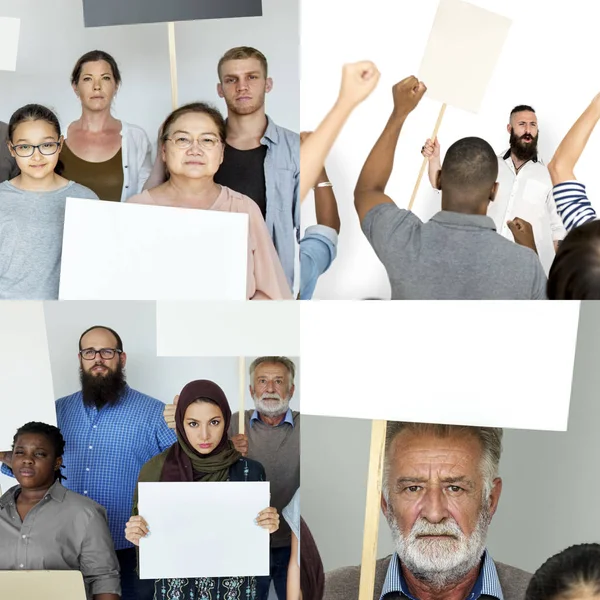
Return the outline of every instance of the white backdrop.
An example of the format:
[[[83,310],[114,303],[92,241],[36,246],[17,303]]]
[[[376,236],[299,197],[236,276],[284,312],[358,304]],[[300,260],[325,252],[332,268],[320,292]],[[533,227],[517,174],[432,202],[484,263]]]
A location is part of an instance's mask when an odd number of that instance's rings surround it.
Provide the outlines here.
[[[84,29],[82,0],[18,0],[0,0],[0,16],[21,18],[21,34],[16,72],[0,72],[0,120],[7,122],[16,109],[28,103],[40,103],[56,110],[64,127],[80,116],[80,106],[70,86],[70,74],[77,59],[88,50],[101,49],[113,55],[120,67],[123,82],[114,107],[116,117],[143,127],[154,144],[159,126],[171,109],[171,92],[167,24],[149,24]],[[225,114],[225,104],[216,93],[218,60],[226,50],[234,46],[249,45],[260,49],[270,62],[270,73],[274,81],[274,89],[267,97],[267,112],[280,125],[297,131],[299,118],[298,27],[299,0],[263,0],[263,17],[182,22],[176,24],[177,62],[180,104],[198,100],[211,101]]]
[[[359,60],[374,60],[382,74],[378,89],[350,118],[327,162],[328,173],[335,187],[342,225],[337,260],[319,282],[314,298],[319,299],[359,299],[369,297],[390,298],[390,289],[385,271],[362,233],[353,204],[353,190],[364,161],[387,121],[393,105],[391,89],[396,82],[412,74],[417,75],[439,1],[372,0],[366,5],[358,0],[303,0],[301,16],[301,62],[302,96],[301,129],[313,129],[333,104],[338,94],[342,64]],[[564,3],[535,0],[470,0],[474,4],[510,18],[514,21],[478,116],[448,107],[439,135],[443,153],[457,138],[479,136],[490,142],[498,154],[508,148],[509,137],[506,131],[510,110],[518,104],[530,104],[536,109],[540,128],[540,154],[547,164],[563,136],[600,89],[600,80],[588,69],[589,62],[581,58],[597,55],[597,5],[587,0],[571,0],[566,11]],[[420,148],[433,131],[441,104],[425,97],[407,122],[401,135],[394,172],[386,192],[403,208],[407,208],[422,160]],[[587,183],[592,198],[599,196],[600,187],[593,176],[600,149],[600,130],[591,141],[577,171],[578,177]],[[440,209],[440,198],[424,177],[414,209],[426,221]],[[315,222],[314,204],[310,196],[303,205],[303,228]]]

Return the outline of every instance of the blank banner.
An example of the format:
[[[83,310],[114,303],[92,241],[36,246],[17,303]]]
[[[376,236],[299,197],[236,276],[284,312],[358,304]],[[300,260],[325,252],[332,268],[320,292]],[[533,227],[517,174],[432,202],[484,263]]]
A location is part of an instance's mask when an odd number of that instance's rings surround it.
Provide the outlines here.
[[[17,62],[19,36],[20,30],[20,18],[0,17],[0,70],[11,71],[15,71]]]
[[[140,579],[214,577],[238,577],[265,576],[269,574],[270,546],[270,533],[254,523],[258,513],[270,505],[270,484],[266,482],[160,482],[139,484],[139,514],[147,521],[151,534],[140,541]],[[176,509],[172,503],[176,498]]]
[[[66,208],[59,299],[64,300],[246,300],[247,294],[248,214],[97,201],[68,198]]]
[[[179,21],[262,16],[262,0],[113,0],[83,0],[85,26],[90,27]]]
[[[0,329],[2,341],[0,345],[0,400],[2,408],[2,417],[0,421],[0,451],[9,450],[12,445],[13,437],[18,428],[31,421],[36,421],[56,425],[55,401],[43,306],[42,302],[22,302],[2,301],[0,305]]]
[[[297,356],[300,351],[300,302],[290,301],[248,302],[169,302],[163,301],[157,303],[157,356],[206,356],[210,357],[225,356],[251,356],[276,355]]]
[[[461,0],[441,0],[436,15],[419,73],[419,77],[427,85],[429,97],[452,106],[477,113],[505,42],[512,22],[507,18]]]
[[[503,427],[521,429],[565,431],[567,427],[580,306],[578,302],[424,301],[368,302],[304,302],[301,307],[302,404],[303,414],[370,419]]]

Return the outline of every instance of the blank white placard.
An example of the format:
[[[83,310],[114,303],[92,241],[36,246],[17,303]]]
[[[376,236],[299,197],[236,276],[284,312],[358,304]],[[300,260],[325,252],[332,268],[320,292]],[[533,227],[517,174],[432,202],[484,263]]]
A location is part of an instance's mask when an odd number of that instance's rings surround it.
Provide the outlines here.
[[[306,414],[356,418],[503,427],[519,429],[565,431],[567,426],[579,315],[579,302],[460,301],[332,302],[303,302],[301,308],[302,412]]]
[[[161,301],[157,303],[157,356],[207,356],[211,357],[226,356],[298,355],[300,350],[300,302],[288,301],[254,302],[182,302]]]
[[[459,108],[474,112],[478,112],[489,82],[509,32],[512,20],[461,0],[441,0],[439,5],[418,76],[427,85],[429,97]]]
[[[0,418],[0,451],[10,450],[16,430],[27,422],[37,421],[56,426],[55,402],[43,306],[42,302],[24,302],[2,301],[0,305],[0,400],[2,408],[2,418]]]
[[[16,71],[20,26],[20,18],[4,17],[0,17],[0,70],[11,71]]]
[[[140,541],[140,578],[145,579],[208,577],[232,577],[265,576],[269,574],[270,538],[268,531],[255,524],[258,513],[270,505],[270,484],[266,482],[161,482],[139,484],[138,512],[148,523],[150,535]]]
[[[66,206],[59,298],[63,300],[147,300],[170,299],[217,300],[246,300],[247,294],[248,214],[110,202],[93,202],[89,200],[68,198]]]

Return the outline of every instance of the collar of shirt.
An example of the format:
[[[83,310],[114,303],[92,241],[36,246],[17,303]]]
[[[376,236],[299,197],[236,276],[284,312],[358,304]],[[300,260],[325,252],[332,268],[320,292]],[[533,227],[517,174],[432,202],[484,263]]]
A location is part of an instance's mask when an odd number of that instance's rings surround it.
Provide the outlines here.
[[[269,145],[269,142],[275,144],[279,144],[279,128],[270,117],[266,114],[267,123],[267,127],[261,139],[261,144],[265,145]]]
[[[275,427],[279,427],[286,423],[287,423],[294,427],[293,415],[291,409],[288,409],[284,418],[281,423]],[[250,419],[250,426],[252,426],[255,421],[262,421],[259,414],[257,410],[255,410],[252,415]]]
[[[54,500],[60,502],[64,500],[67,491],[58,480],[53,483],[44,497],[45,498],[49,496]],[[15,503],[16,494],[22,489],[19,485],[17,485],[7,491],[0,499],[0,507],[5,508],[8,504]]]
[[[443,225],[474,227],[496,231],[496,227],[494,222],[489,216],[454,212],[442,210],[436,214],[430,219]]]
[[[476,600],[482,596],[487,596],[495,598],[498,600],[504,600],[503,594],[495,565],[486,549],[483,555],[482,563],[478,577],[473,588],[467,597],[467,600]],[[402,573],[400,562],[398,555],[395,552],[390,562],[381,595],[379,600],[384,600],[387,594],[398,593],[412,600],[418,600],[410,595],[406,582]]]
[[[510,158],[511,158],[511,149],[509,148],[504,154],[500,155],[501,158],[506,161]],[[536,152],[536,155],[530,160],[534,163],[538,163],[543,164],[542,160],[540,159],[538,154]]]

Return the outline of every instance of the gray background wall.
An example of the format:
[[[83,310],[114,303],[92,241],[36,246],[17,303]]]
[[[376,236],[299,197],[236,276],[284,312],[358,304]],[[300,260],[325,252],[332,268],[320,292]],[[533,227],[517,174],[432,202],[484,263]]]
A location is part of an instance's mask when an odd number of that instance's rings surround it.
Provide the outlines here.
[[[600,521],[597,517],[597,505],[600,494],[600,481],[597,475],[600,458],[600,403],[598,399],[600,392],[600,303],[584,303],[581,309],[568,432],[562,433],[506,430],[501,468],[504,485],[498,511],[490,528],[489,547],[495,559],[533,572],[550,556],[572,544],[600,540]],[[302,512],[317,541],[326,569],[360,564],[371,422],[359,420],[303,416],[302,449]],[[381,517],[378,558],[394,552],[387,524]],[[554,365],[548,364],[548,377],[552,377]],[[551,327],[560,327],[560,323],[551,323]],[[347,402],[358,401],[349,397]]]

